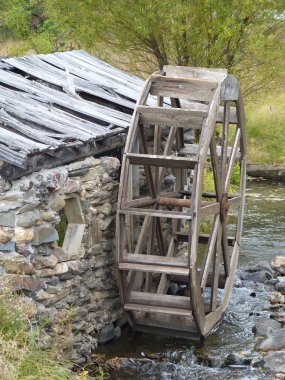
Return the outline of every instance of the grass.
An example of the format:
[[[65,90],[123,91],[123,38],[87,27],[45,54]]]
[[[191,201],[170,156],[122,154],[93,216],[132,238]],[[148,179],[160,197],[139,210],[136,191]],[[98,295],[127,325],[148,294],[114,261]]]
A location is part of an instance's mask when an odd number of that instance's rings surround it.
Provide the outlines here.
[[[50,351],[41,349],[38,342],[40,338],[40,329],[33,324],[33,318],[35,314],[35,310],[33,304],[26,298],[12,292],[8,282],[1,279],[0,290],[0,364],[1,372],[0,376],[1,380],[60,380],[75,379],[74,374],[64,366],[67,363],[63,363]]]
[[[268,95],[258,102],[251,102],[246,106],[247,122],[248,154],[248,162],[262,164],[276,164],[285,165],[285,159],[285,94],[276,93]]]

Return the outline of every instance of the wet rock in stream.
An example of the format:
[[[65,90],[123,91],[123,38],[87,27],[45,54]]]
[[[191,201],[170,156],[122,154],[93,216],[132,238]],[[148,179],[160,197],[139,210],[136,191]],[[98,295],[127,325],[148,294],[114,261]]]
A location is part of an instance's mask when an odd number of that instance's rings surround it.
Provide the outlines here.
[[[271,266],[274,271],[279,273],[283,275],[285,275],[285,256],[276,256],[272,262],[271,261]]]
[[[246,357],[246,355],[241,353],[230,353],[226,358],[224,364],[225,366],[238,365],[250,365],[253,359],[252,357]]]
[[[264,367],[270,370],[277,372],[282,372],[284,377],[285,375],[285,351],[279,351],[275,352],[272,352],[265,356],[264,359]],[[281,378],[280,376],[279,379]]]
[[[259,320],[252,329],[253,332],[255,336],[261,336],[268,337],[272,335],[277,330],[281,329],[281,324],[277,321],[276,321],[272,319],[264,318],[260,320]]]
[[[260,344],[260,348],[262,351],[266,351],[281,350],[285,349],[285,328],[283,329],[276,330],[275,332],[274,332]]]

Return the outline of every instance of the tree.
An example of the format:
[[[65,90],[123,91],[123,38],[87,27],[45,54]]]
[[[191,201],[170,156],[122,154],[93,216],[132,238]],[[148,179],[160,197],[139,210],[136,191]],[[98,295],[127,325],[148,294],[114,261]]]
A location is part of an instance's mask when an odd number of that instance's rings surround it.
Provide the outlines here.
[[[244,94],[267,86],[279,76],[282,65],[281,59],[284,58],[284,17],[280,16],[284,10],[283,0],[177,0],[173,1],[161,0],[16,0],[6,0],[11,3],[20,3],[41,9],[45,17],[43,24],[32,32],[35,37],[43,33],[54,50],[67,47],[82,48],[94,52],[102,58],[114,64],[114,60],[127,57],[140,71],[149,73],[168,64],[195,66],[218,67],[226,68],[242,80]]]
[[[72,42],[74,46],[82,47],[88,49],[96,48],[102,56],[106,50],[113,58],[115,53],[121,57],[123,51],[134,61],[151,73],[157,66],[160,70],[166,64],[194,66],[219,67],[227,68],[230,72],[243,79],[244,93],[266,86],[275,79],[281,64],[281,59],[284,55],[284,18],[278,17],[284,10],[280,1],[266,0],[255,1],[249,0],[178,0],[174,1],[158,0],[117,0],[112,1],[100,0],[76,0],[60,1],[46,0],[45,4],[47,13],[51,19],[58,23],[59,27]]]

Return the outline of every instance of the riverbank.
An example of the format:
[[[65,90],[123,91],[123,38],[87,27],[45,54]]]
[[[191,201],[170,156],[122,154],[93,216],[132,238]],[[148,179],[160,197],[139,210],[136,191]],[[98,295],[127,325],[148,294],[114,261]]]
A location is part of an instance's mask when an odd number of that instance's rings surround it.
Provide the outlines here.
[[[284,181],[285,181],[285,165],[281,165],[261,164],[247,164],[247,175],[254,178],[261,178],[269,180]]]

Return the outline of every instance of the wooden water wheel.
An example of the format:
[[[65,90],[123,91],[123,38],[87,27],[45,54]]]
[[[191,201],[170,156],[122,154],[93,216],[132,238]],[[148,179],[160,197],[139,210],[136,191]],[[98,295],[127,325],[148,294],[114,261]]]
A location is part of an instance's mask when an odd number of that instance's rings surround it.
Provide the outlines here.
[[[120,294],[130,325],[137,330],[193,338],[207,335],[222,318],[228,306],[238,259],[243,219],[246,175],[245,162],[246,141],[244,108],[237,80],[224,70],[165,66],[163,73],[151,75],[145,84],[134,111],[124,151],[119,191],[117,221],[117,254]]]

